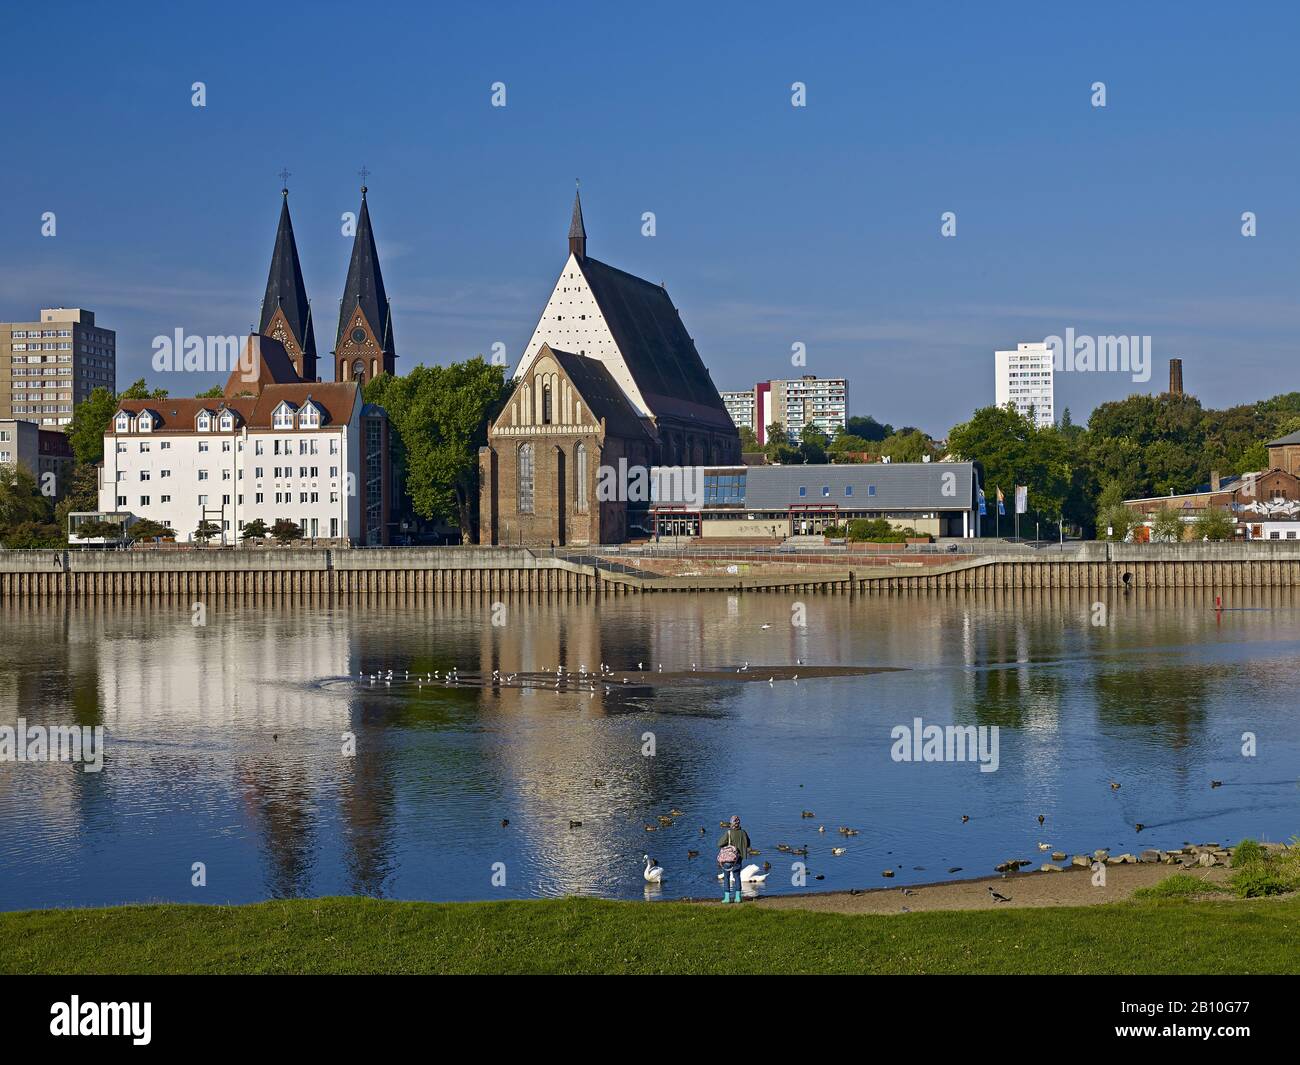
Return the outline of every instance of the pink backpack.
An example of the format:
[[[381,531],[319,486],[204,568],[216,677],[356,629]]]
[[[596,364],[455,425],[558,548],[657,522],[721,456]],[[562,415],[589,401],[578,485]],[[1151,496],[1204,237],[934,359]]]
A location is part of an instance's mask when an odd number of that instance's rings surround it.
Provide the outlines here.
[[[738,850],[735,846],[729,844],[722,847],[719,851],[717,857],[718,864],[734,864],[738,862],[740,856]]]

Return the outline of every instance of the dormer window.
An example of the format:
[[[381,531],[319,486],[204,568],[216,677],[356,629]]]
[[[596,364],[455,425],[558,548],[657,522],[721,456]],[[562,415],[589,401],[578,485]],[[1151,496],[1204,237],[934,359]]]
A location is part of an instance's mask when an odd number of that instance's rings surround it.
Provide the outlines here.
[[[152,415],[147,411],[140,413],[138,420],[138,429],[142,432],[150,432],[154,426],[154,420]]]
[[[298,424],[300,428],[319,428],[321,424],[321,410],[314,402],[308,401],[298,413]]]
[[[295,408],[286,401],[278,405],[273,414],[273,427],[277,429],[290,429],[294,428],[294,424]]]
[[[212,430],[212,416],[208,411],[204,410],[197,416],[197,430],[201,432],[207,432]]]
[[[129,413],[125,412],[120,412],[117,417],[115,424],[115,431],[123,433],[130,431],[130,424],[131,418]]]
[[[233,414],[228,410],[221,415],[220,422],[220,427],[221,431],[226,432],[232,431],[235,426]]]

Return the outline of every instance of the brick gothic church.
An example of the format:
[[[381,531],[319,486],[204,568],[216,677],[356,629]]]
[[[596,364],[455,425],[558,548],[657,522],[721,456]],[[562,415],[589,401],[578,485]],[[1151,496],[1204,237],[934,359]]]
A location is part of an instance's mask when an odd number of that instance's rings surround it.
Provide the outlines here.
[[[639,532],[647,504],[597,498],[599,467],[674,465],[728,465],[741,461],[739,435],[666,289],[587,256],[581,203],[576,193],[568,241],[569,256],[514,375],[516,388],[502,412],[489,427],[487,446],[481,449],[480,543],[546,545],[618,543]]]
[[[367,190],[364,185],[352,252],[341,303],[334,359],[334,381],[365,383],[382,373],[395,374],[396,355],[393,337],[391,304],[384,286],[367,201]],[[280,342],[292,364],[296,381],[278,379],[288,374],[276,374],[278,383],[317,382],[317,349],[310,302],[307,297],[288,205],[288,192],[285,188],[270,270],[262,306],[259,333]]]

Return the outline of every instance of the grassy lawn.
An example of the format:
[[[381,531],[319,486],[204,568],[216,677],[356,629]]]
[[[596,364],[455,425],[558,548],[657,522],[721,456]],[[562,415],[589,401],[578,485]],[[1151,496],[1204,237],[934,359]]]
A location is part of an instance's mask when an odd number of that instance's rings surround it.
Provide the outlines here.
[[[360,897],[280,901],[237,907],[161,905],[0,913],[0,972],[76,974],[161,973],[1003,973],[1300,973],[1300,896],[1282,899],[1213,901],[1162,900],[1089,907],[863,916],[670,903],[653,904],[577,899],[448,904],[377,901]]]

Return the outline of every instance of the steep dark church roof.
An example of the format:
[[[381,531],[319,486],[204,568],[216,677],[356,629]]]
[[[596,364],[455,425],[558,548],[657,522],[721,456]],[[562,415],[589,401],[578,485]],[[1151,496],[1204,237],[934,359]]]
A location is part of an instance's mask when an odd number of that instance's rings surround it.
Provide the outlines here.
[[[303,352],[314,360],[317,353],[311,314],[288,206],[286,189],[284,194],[272,259],[262,306],[260,333],[267,330],[277,309],[282,309],[288,324],[302,348]]]
[[[593,295],[638,388],[653,414],[692,420],[703,426],[735,432],[734,426],[700,356],[665,288],[586,256],[579,264]]]
[[[544,344],[538,356],[549,352],[556,359],[589,409],[596,418],[605,420],[606,432],[619,436],[636,438],[649,436],[648,430],[603,362],[597,359],[554,349]]]
[[[393,341],[390,304],[384,286],[366,198],[366,190],[363,186],[361,207],[341,307],[335,347],[342,347],[353,312],[359,307],[377,336],[383,352],[390,355],[395,353]]]

